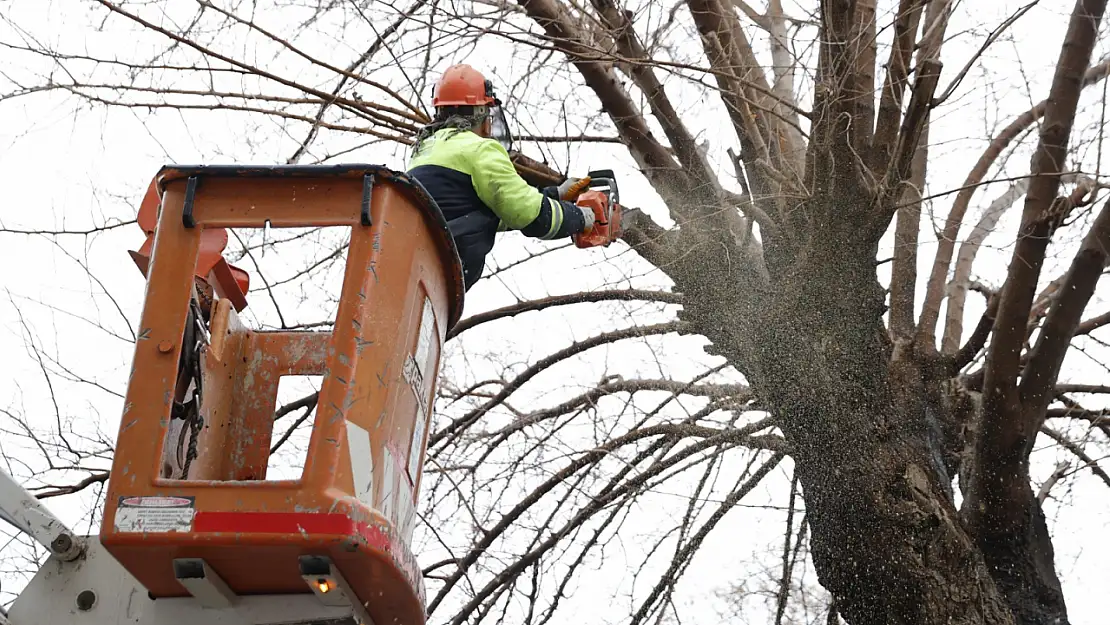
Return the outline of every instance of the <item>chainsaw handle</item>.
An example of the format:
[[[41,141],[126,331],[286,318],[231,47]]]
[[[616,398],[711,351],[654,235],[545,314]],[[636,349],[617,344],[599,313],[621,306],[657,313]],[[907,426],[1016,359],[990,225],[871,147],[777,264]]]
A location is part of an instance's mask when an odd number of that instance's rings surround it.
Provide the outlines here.
[[[599,189],[609,197],[609,201],[614,204],[619,204],[619,192],[616,180],[615,174],[611,169],[589,171],[587,175],[590,180],[589,189]]]

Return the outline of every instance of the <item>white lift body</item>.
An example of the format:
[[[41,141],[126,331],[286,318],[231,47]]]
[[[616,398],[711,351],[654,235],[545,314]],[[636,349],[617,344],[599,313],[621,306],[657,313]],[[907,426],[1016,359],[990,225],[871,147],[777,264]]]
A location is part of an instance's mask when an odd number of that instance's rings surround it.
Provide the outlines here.
[[[291,595],[263,595],[237,596],[200,560],[176,560],[178,578],[193,596],[189,597],[152,599],[147,590],[102,547],[97,536],[77,537],[39,501],[0,468],[0,517],[47,548],[51,554],[16,600],[6,615],[0,612],[0,625],[372,625],[362,610],[347,599],[346,580],[324,559],[309,564],[331,568],[323,574],[333,586],[325,595],[319,592]],[[318,570],[308,577],[316,580],[322,574]]]

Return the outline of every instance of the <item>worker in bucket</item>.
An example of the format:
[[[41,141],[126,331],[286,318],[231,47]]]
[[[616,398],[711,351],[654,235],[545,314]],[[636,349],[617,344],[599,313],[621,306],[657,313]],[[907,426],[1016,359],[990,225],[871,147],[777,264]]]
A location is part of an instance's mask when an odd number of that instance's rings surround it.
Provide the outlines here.
[[[589,183],[589,179],[570,178],[558,186],[540,190],[531,186],[517,174],[507,152],[511,139],[500,101],[495,95],[490,81],[469,65],[461,64],[448,68],[433,91],[434,119],[417,134],[407,173],[422,184],[436,202],[444,215],[462,261],[465,287],[468,291],[482,275],[486,256],[492,249],[497,231],[518,230],[528,236],[548,241],[591,231],[594,224],[593,210],[577,206],[573,202]]]

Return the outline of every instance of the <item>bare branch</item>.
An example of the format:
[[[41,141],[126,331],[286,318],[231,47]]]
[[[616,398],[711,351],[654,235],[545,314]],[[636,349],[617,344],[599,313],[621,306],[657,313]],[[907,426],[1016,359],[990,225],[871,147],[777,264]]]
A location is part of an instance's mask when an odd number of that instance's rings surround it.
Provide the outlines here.
[[[938,248],[927,286],[922,312],[918,325],[919,335],[932,337],[935,333],[950,266],[960,228],[974,192],[995,162],[1010,143],[1041,118],[1045,113],[1051,97],[1016,118],[998,134],[980,157],[960,188],[946,221],[944,229],[938,242]],[[1096,84],[1110,74],[1110,58],[1085,71],[1081,88]],[[1051,172],[1034,172],[1038,179],[1044,180]],[[1063,160],[1056,169],[1062,174]]]
[[[24,229],[0,227],[0,233],[22,235],[64,236],[88,236],[130,225],[135,224],[136,220],[128,220],[102,226],[81,230],[56,230],[34,229]]]
[[[522,313],[542,310],[553,307],[580,303],[610,301],[654,301],[672,304],[681,304],[683,294],[660,291],[649,291],[636,289],[626,290],[590,291],[555,296],[523,302],[463,318],[448,334],[448,339],[456,337],[463,332],[482,324],[501,319],[514,317]]]
[[[38,492],[35,496],[39,499],[43,499],[74,494],[82,491],[91,486],[104,483],[109,479],[110,471],[93,472],[87,477],[72,485],[47,487],[49,489],[42,492]]]
[[[1110,476],[1100,466],[1097,461],[1088,455],[1081,446],[1076,443],[1063,434],[1047,426],[1041,426],[1040,431],[1053,439],[1084,463],[1083,468],[1089,468],[1094,475],[1098,477],[1110,488]]]
[[[1098,394],[1110,394],[1110,385],[1073,384],[1057,384],[1055,388],[1055,393],[1075,393]]]
[[[1060,286],[1059,293],[1046,317],[1037,341],[1022,372],[1020,390],[1023,403],[1031,410],[1039,414],[1046,408],[1051,400],[1053,389],[1072,339],[1081,321],[1081,317],[1092,295],[1104,269],[1110,262],[1110,201],[1103,206],[1084,240]]]
[[[1031,178],[1023,178],[1012,183],[1009,188],[989,205],[967,238],[960,246],[953,277],[947,291],[946,324],[942,342],[942,353],[954,353],[962,336],[962,323],[967,291],[971,283],[971,273],[976,256],[984,241],[992,232],[1001,218],[1028,190]],[[1060,176],[1063,183],[1077,183],[1083,190],[1083,196],[1088,191],[1095,189],[1098,185],[1095,181],[1083,175],[1070,173]]]
[[[501,518],[499,522],[488,530],[460,563],[456,572],[448,578],[436,597],[429,602],[428,613],[433,613],[452,586],[458,582],[480,554],[485,550],[519,518],[521,514],[559,484],[612,451],[639,440],[678,433],[674,424],[654,427],[644,427],[611,439],[602,445],[579,456],[536,488]],[[687,447],[655,465],[652,470],[639,473],[636,477],[624,481],[621,487],[607,490],[605,496],[595,496],[587,507],[577,514],[575,518],[545,541],[540,552],[545,551],[568,531],[582,522],[622,493],[638,487],[659,472],[703,450],[720,444],[725,440],[742,440],[765,425],[760,425],[721,433],[718,437],[708,438]],[[521,569],[520,563],[526,563],[526,558],[517,559],[499,579],[493,580],[457,613],[452,625],[459,625],[483,600],[507,579],[511,577],[510,573]]]
[[[667,96],[662,84],[658,79],[653,68],[649,63],[649,54],[637,37],[632,22],[613,0],[590,0],[613,36],[619,54],[633,61],[629,66],[630,73],[637,86],[644,94],[656,119],[662,127],[681,166],[704,183],[714,179],[713,173],[698,151],[694,140]]]
[[[655,139],[643,118],[616,78],[612,69],[607,69],[601,62],[580,60],[589,56],[588,47],[583,44],[575,26],[571,23],[562,6],[552,0],[519,0],[518,3],[526,13],[545,29],[558,48],[567,54],[598,97],[640,165],[650,177],[653,172],[675,169],[675,163],[669,152]]]
[[[991,33],[985,38],[978,51],[968,59],[964,66],[957,74],[937,99],[938,105],[949,99],[963,81],[969,71],[990,46],[996,42],[1011,26],[1038,4],[1040,0],[1034,0],[1028,4],[1018,8],[1013,14],[993,29]]]
[[[1075,332],[1076,336],[1089,334],[1102,327],[1110,325],[1110,311],[1084,321],[1080,323]]]
[[[925,125],[911,166],[910,178],[904,186],[901,205],[898,209],[895,227],[895,248],[891,272],[890,293],[890,330],[895,337],[907,339],[912,336],[914,328],[913,318],[915,306],[917,279],[918,240],[921,227],[921,192],[925,184],[928,156],[928,124]]]
[[[351,74],[370,60],[383,46],[387,38],[393,36],[405,21],[410,20],[415,14],[417,10],[426,4],[427,0],[417,0],[409,8],[402,12],[398,16],[375,40],[362,55],[348,66],[332,91],[333,96],[337,96],[348,82]],[[317,120],[292,156],[286,161],[290,164],[297,163],[317,136],[324,115],[335,100],[321,103],[315,118]]]
[[[662,591],[665,584],[673,579],[681,563],[693,555],[709,533],[726,513],[730,510],[746,495],[759,484],[764,477],[782,461],[784,454],[776,453],[761,466],[752,475],[749,479],[728,495],[722,503],[696,533],[690,537],[687,543],[672,561],[666,572],[661,576],[660,581],[643,601],[640,608],[629,622],[634,625],[641,623],[647,615],[647,611]]]
[[[881,164],[890,162],[898,133],[902,114],[904,92],[909,84],[909,70],[922,10],[926,3],[925,0],[900,0],[897,16],[894,25],[894,41],[887,64],[888,69],[882,91],[874,136],[874,153],[873,168],[878,169]]]
[[[1043,504],[1047,500],[1052,488],[1054,488],[1068,473],[1070,469],[1070,462],[1062,461],[1057,463],[1056,467],[1042,485],[1037,494],[1037,500]]]
[[[681,322],[668,322],[645,327],[635,326],[598,335],[575,343],[568,347],[537,361],[516,377],[511,383],[504,386],[498,394],[480,407],[454,420],[443,428],[432,433],[428,438],[428,447],[432,448],[438,445],[448,437],[457,435],[505,400],[514,392],[532,378],[556,363],[598,346],[629,338],[676,332],[681,332],[686,326]]]

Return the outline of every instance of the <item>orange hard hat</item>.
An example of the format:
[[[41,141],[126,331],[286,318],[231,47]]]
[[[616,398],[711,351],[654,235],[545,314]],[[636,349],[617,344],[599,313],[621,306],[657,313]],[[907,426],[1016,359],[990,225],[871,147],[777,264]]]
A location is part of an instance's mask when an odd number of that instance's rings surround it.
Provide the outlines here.
[[[483,106],[499,103],[494,96],[491,82],[471,66],[466,64],[458,64],[448,68],[441,77],[435,88],[433,96],[433,107],[454,106]]]

